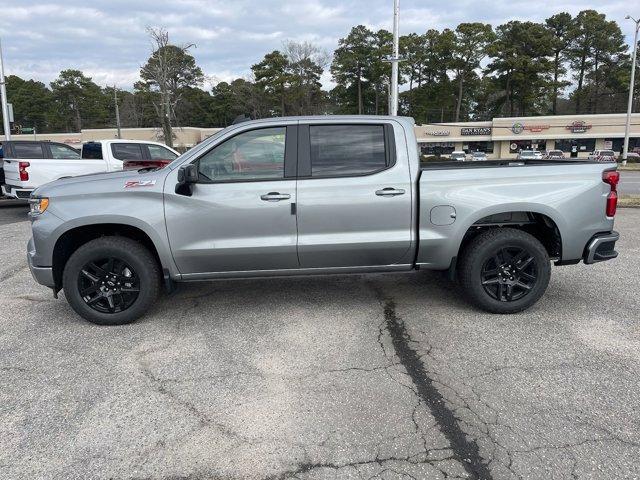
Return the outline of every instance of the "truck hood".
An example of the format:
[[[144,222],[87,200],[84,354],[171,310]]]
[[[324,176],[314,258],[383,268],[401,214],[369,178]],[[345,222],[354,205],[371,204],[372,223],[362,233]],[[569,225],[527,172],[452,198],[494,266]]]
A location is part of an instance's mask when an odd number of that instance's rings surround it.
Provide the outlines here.
[[[126,188],[131,188],[142,185],[151,186],[161,185],[168,170],[163,170],[141,172],[134,170],[99,173],[88,174],[71,177],[63,178],[47,183],[37,188],[32,194],[32,196],[48,196],[64,194],[79,194],[112,192],[121,191]]]

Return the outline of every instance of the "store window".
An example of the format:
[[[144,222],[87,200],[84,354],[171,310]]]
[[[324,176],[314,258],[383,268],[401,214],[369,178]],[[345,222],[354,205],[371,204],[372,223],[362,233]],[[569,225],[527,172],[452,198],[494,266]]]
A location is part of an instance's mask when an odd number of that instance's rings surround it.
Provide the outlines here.
[[[467,153],[479,152],[490,153],[494,153],[494,142],[490,141],[477,141],[473,142],[468,142],[463,145],[463,150]]]
[[[564,152],[591,152],[595,150],[595,144],[596,140],[592,138],[583,138],[579,139],[563,139],[555,140],[555,148]]]
[[[604,149],[610,149],[617,153],[621,154],[623,150],[624,138],[605,138],[604,143]],[[630,137],[628,151],[640,153],[640,137]]]
[[[428,143],[421,143],[419,144],[422,155],[429,156],[435,155],[436,156],[444,155],[448,155],[452,153],[455,149],[455,144],[452,142],[430,142]]]
[[[510,140],[510,153],[518,153],[522,150],[533,150],[542,151],[546,150],[547,146],[546,140]]]

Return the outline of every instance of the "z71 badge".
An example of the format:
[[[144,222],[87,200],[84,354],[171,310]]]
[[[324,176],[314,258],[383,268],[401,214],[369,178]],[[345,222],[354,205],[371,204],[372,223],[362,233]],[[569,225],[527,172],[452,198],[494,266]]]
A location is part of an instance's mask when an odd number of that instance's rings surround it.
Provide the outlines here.
[[[142,187],[153,186],[156,184],[156,180],[145,180],[141,181],[126,181],[124,188],[129,188]]]

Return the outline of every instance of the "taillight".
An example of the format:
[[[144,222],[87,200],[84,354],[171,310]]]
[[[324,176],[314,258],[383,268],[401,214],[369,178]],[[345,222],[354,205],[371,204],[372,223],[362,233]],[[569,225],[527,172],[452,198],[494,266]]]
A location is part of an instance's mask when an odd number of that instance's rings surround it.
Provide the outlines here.
[[[30,166],[30,162],[19,162],[19,169],[20,181],[28,181],[29,179],[29,174],[27,170],[25,169]]]
[[[610,185],[611,190],[607,197],[606,206],[606,217],[614,217],[616,213],[618,197],[617,192],[617,186],[619,182],[620,178],[620,173],[617,171],[604,171],[602,177],[604,182]]]

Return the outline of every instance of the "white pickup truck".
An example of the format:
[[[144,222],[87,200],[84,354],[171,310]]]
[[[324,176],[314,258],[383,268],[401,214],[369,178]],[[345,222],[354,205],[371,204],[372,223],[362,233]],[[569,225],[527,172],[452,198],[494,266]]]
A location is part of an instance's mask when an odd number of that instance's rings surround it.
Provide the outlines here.
[[[109,172],[127,169],[150,167],[162,167],[177,157],[179,153],[160,143],[155,142],[116,139],[84,143],[80,151],[62,143],[43,141],[6,141],[2,143],[4,179],[1,192],[6,196],[21,199],[28,199],[32,191],[39,186],[57,179],[95,173]]]

